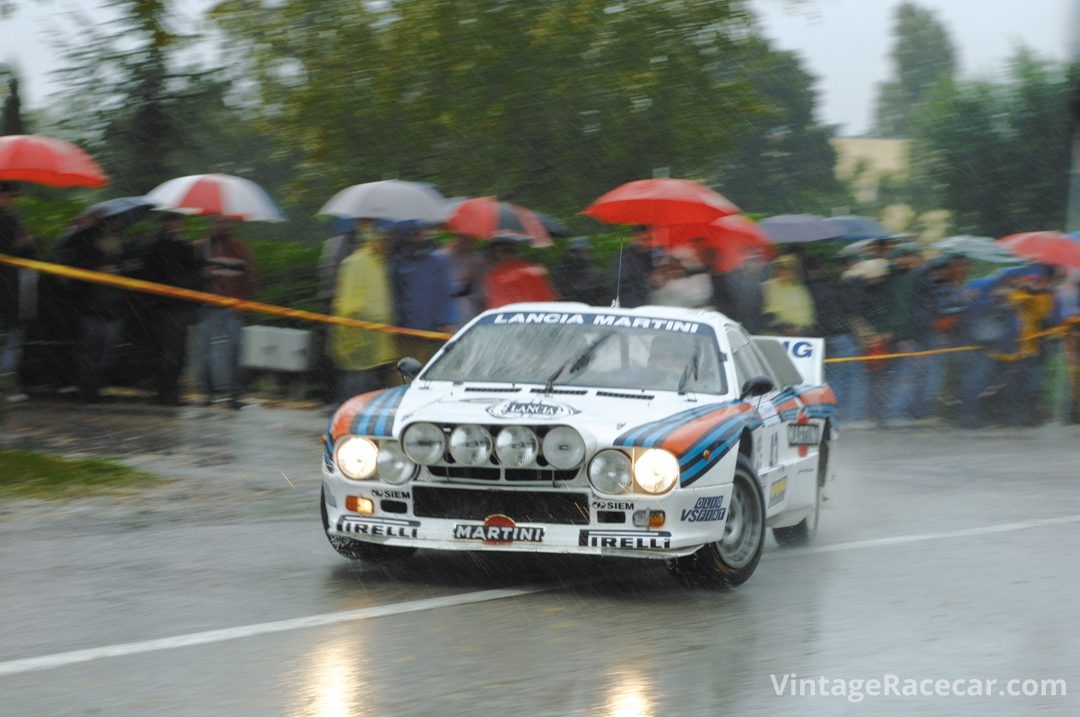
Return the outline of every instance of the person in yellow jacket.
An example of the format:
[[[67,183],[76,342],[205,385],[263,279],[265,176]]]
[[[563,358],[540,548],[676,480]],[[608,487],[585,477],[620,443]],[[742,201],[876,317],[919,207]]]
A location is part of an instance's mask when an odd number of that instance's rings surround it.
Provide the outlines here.
[[[990,353],[991,357],[1002,364],[1004,381],[1001,393],[1004,404],[1002,408],[1004,422],[1014,425],[1037,425],[1045,419],[1039,403],[1045,370],[1044,338],[1039,333],[1053,324],[1056,311],[1056,301],[1052,288],[1054,273],[1052,267],[1037,266],[1015,280],[1006,297],[1015,310],[1017,336],[1014,351],[1007,353]]]
[[[771,317],[771,328],[784,335],[799,336],[810,336],[815,324],[815,314],[812,296],[803,282],[801,274],[801,262],[794,254],[783,254],[772,261],[773,277],[761,283],[764,302],[763,312]]]
[[[335,316],[386,324],[393,324],[393,309],[392,296],[388,277],[386,241],[381,235],[373,234],[342,261],[338,269],[332,311]],[[352,396],[387,387],[393,380],[392,363],[397,359],[393,334],[382,331],[352,328],[334,325],[330,332],[330,354],[340,372],[337,401],[341,402]]]

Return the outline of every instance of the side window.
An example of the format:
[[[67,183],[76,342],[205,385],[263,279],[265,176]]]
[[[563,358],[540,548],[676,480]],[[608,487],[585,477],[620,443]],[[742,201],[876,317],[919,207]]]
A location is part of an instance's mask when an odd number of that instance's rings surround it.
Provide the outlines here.
[[[747,345],[747,350],[753,354],[757,363],[761,370],[758,375],[763,375],[769,377],[773,382],[775,386],[780,387],[782,383],[772,365],[761,351],[758,345],[751,340]]]
[[[737,378],[740,387],[749,379],[758,376],[767,376],[776,381],[772,371],[768,367],[765,362],[742,332],[730,327],[727,331]]]
[[[805,382],[802,376],[791,360],[783,345],[771,339],[765,338],[755,338],[753,342],[773,369],[773,373],[779,381],[777,385],[781,387],[798,386]]]

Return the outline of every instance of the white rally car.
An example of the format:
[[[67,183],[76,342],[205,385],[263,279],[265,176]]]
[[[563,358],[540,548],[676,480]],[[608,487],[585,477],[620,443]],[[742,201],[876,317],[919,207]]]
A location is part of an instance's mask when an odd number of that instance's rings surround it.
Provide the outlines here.
[[[806,542],[814,536],[828,476],[829,447],[835,434],[834,393],[823,381],[823,340],[749,336],[739,324],[716,312],[653,306],[634,309],[601,308],[571,303],[516,304],[482,314],[453,336],[424,368],[408,358],[398,365],[411,383],[354,397],[339,408],[328,427],[323,465],[322,521],[332,546],[345,557],[375,561],[407,556],[418,548],[611,555],[666,559],[671,570],[731,586],[746,581],[758,565],[768,525],[781,545]]]

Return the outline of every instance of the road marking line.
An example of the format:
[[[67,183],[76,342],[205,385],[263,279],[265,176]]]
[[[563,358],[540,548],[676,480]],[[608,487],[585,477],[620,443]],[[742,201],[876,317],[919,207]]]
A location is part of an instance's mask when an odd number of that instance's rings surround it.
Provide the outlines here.
[[[566,585],[547,585],[529,588],[491,590],[377,606],[350,611],[208,631],[157,639],[0,662],[0,676],[54,668],[110,657],[119,657],[156,651],[213,643],[305,628],[322,626],[503,599],[548,591]],[[787,558],[816,554],[1009,532],[1063,524],[1080,523],[1080,514],[965,529],[854,541],[814,547],[786,549],[768,553],[764,558]]]
[[[119,657],[164,650],[233,640],[267,634],[369,619],[516,597],[550,590],[562,586],[554,584],[530,588],[489,590],[392,604],[286,620],[221,629],[136,642],[0,662],[0,676],[61,667],[111,657]]]
[[[783,558],[799,557],[805,555],[846,551],[866,548],[879,547],[946,539],[1002,533],[1049,526],[1076,523],[1080,523],[1080,514],[1064,516],[957,530],[889,537],[847,542],[813,547],[785,549],[771,553],[762,557]]]

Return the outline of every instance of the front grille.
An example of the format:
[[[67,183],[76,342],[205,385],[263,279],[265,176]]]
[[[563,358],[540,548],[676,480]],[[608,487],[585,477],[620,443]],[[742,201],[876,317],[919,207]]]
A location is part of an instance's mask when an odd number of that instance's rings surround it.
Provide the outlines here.
[[[502,480],[509,482],[569,482],[575,479],[578,473],[578,469],[566,470],[522,468],[524,469],[468,466],[448,466],[430,465],[427,470],[434,476],[452,479],[462,479],[492,481],[496,482]]]
[[[444,466],[432,465],[427,467],[431,474],[438,477],[478,480],[496,481],[500,480],[501,472],[499,468],[493,468],[470,466]]]
[[[483,520],[493,514],[505,515],[520,523],[547,523],[577,525],[586,525],[590,523],[588,496],[582,493],[559,492],[474,490],[414,485],[412,489],[413,499],[413,512],[416,517],[474,520]]]

